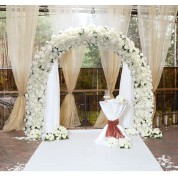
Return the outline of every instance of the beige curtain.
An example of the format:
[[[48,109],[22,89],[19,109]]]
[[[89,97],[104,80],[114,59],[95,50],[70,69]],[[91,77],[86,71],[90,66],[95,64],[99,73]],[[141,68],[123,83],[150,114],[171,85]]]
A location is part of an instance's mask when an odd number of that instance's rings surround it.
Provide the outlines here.
[[[107,88],[109,92],[111,98],[114,98],[113,94],[112,94],[115,88],[115,86],[119,72],[121,61],[119,58],[120,57],[112,52],[112,51],[104,49],[105,48],[99,47],[99,49],[101,57],[101,61],[105,76],[107,85]],[[95,124],[94,127],[100,128],[104,127],[107,123],[107,120],[105,115],[103,111],[101,109],[100,115],[99,115]]]
[[[113,98],[112,92],[114,91],[116,82],[118,77],[121,60],[121,58],[117,55],[112,52],[100,47],[99,49],[101,57],[101,61],[103,68],[107,84],[107,88],[109,91],[112,98]],[[108,9],[108,26],[115,29],[116,31],[121,32],[126,35],[128,30],[132,6],[109,6]],[[107,123],[107,119],[103,111],[101,111],[98,117],[94,126],[94,127],[99,128],[103,128]]]
[[[64,54],[60,60],[62,69],[64,74],[64,77],[66,82],[68,93],[64,99],[61,106],[60,117],[61,121],[61,125],[65,126],[67,128],[73,128],[80,125],[80,123],[78,115],[74,97],[72,93],[75,87],[80,70],[85,51],[85,47],[83,46],[78,46],[80,47],[75,47],[69,51]]]
[[[161,5],[157,6],[138,6],[138,24],[140,37],[141,45],[143,53],[147,58],[148,63],[151,69],[152,75],[153,92],[155,92],[159,84],[162,73],[164,67],[165,61],[170,43],[172,33],[174,28],[176,15],[177,13],[177,7],[175,6],[170,6],[168,5],[164,6]],[[156,110],[156,102],[155,104],[153,116],[153,118]]]
[[[14,107],[10,116],[6,122],[4,127],[3,130],[6,131],[23,129],[24,124],[25,106],[25,99],[24,95],[26,91],[27,83],[28,78],[31,65],[32,57],[32,53],[37,23],[39,7],[37,6],[6,6],[7,22],[7,30],[8,44],[9,52],[12,68],[13,73],[18,90],[19,94],[15,102]]]

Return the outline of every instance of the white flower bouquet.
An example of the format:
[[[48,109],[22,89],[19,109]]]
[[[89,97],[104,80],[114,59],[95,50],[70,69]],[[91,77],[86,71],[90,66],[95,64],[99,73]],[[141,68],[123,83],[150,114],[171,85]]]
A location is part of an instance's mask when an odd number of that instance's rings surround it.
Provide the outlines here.
[[[140,131],[142,137],[149,137],[158,138],[162,138],[163,136],[161,130],[158,128],[153,128],[155,129],[149,128],[151,129],[142,129],[141,133]]]
[[[140,133],[141,137],[151,137],[152,135],[152,129],[140,129]]]
[[[125,138],[121,138],[117,139],[113,137],[109,137],[111,138],[106,138],[105,145],[110,148],[119,147],[119,148],[130,149],[132,144],[131,143],[131,139]]]
[[[158,128],[154,128],[152,131],[152,137],[157,138],[162,138],[163,136],[163,135],[160,129]]]
[[[47,133],[43,136],[43,140],[46,141],[62,140],[70,138],[68,136],[68,132],[66,128],[62,126],[59,127],[59,129],[58,127],[54,133]]]

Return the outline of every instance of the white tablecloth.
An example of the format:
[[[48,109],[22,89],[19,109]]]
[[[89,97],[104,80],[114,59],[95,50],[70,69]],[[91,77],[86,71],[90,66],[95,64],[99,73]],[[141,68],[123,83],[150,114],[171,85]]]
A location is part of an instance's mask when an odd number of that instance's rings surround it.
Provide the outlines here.
[[[106,116],[108,120],[113,121],[117,119],[119,119],[119,118],[123,113],[126,107],[127,103],[125,101],[124,103],[120,102],[116,99],[109,99],[111,100],[101,101],[99,102],[102,109]],[[103,129],[101,133],[97,139],[95,141],[96,144],[105,144],[105,136],[108,125],[108,123]],[[119,124],[117,126],[124,136],[127,138],[127,135],[126,135],[123,127]]]

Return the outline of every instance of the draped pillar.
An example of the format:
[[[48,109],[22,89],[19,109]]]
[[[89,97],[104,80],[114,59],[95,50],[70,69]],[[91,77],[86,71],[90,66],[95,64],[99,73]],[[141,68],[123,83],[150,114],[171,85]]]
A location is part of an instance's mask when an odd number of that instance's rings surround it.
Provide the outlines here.
[[[152,74],[152,78],[153,92],[155,92],[159,84],[164,66],[165,65],[165,61],[170,43],[172,33],[174,28],[176,15],[177,15],[177,10],[178,10],[177,6],[166,5],[166,6],[161,5],[158,5],[154,6],[138,6],[138,25],[140,37],[141,45],[143,53],[147,58],[148,66],[149,64]],[[155,101],[153,116],[153,118],[156,110],[156,103]]]
[[[32,57],[32,53],[34,41],[36,30],[38,15],[39,7],[37,6],[6,6],[7,25],[7,29],[8,45],[10,59],[13,73],[15,81],[18,91],[19,95],[16,100],[12,111],[11,114],[8,119],[5,123],[3,130],[6,131],[15,130],[19,130],[23,129],[24,124],[25,108],[25,99],[24,95],[26,91],[28,77],[31,66]]]
[[[65,97],[62,103],[61,108],[60,116],[61,120],[61,125],[65,126],[67,128],[73,128],[80,125],[80,123],[78,115],[74,97],[72,93],[75,87],[80,70],[80,69],[82,65],[82,61],[84,56],[85,48],[84,46],[78,46],[80,47],[75,47],[68,52],[67,52],[62,56],[60,60],[62,68],[64,75],[65,80],[67,87],[68,93]]]
[[[101,61],[106,79],[107,85],[107,89],[109,90],[111,97],[113,97],[112,92],[114,91],[115,87],[115,83],[116,83],[119,72],[121,58],[115,54],[108,50],[103,48],[99,48],[100,53],[101,57]],[[132,6],[108,6],[107,14],[107,23],[109,27],[112,28],[114,28],[116,31],[121,32],[126,35],[128,30]],[[107,119],[102,110],[94,126],[95,127],[101,128],[105,126],[107,123]],[[105,23],[106,23],[106,22],[102,22]],[[113,79],[112,77],[113,75]]]

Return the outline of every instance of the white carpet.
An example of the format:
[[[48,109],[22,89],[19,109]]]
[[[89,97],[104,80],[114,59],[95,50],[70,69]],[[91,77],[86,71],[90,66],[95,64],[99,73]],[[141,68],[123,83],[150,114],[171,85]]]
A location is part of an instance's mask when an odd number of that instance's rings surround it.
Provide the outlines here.
[[[127,150],[128,149],[110,148],[100,145],[94,143],[95,140],[101,132],[100,128],[96,130],[74,130],[70,131],[70,138],[67,140],[48,142],[42,142],[34,153],[24,169],[24,171],[162,171],[162,169],[148,148],[139,136],[136,136],[132,138],[133,145],[131,149]]]

